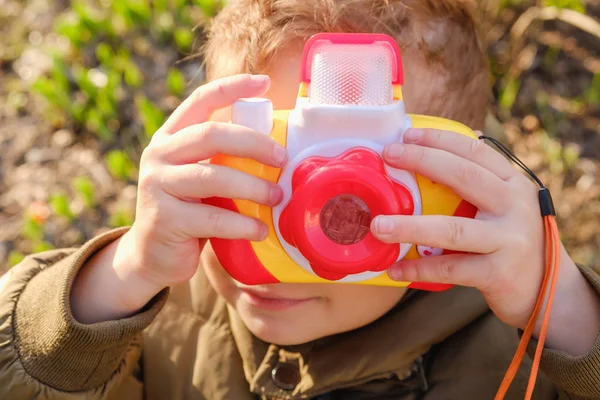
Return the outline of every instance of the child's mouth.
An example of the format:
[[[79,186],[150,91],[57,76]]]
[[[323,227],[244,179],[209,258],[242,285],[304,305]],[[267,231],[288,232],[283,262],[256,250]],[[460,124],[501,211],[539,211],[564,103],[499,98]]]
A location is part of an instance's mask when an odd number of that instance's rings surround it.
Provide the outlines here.
[[[244,288],[240,288],[241,293],[240,298],[251,306],[267,310],[278,311],[286,310],[315,301],[318,299],[313,297],[296,299],[292,298],[287,298],[259,292]]]

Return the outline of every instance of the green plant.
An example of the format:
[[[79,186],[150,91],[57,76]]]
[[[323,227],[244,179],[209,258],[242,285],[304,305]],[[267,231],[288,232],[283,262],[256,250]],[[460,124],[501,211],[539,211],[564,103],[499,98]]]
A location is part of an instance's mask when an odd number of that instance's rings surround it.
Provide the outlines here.
[[[542,5],[546,7],[554,7],[562,9],[570,9],[584,14],[586,10],[584,2],[581,0],[542,0]]]
[[[144,131],[147,139],[151,138],[156,131],[158,130],[165,120],[165,114],[156,106],[148,99],[144,95],[140,95],[135,98],[135,103],[141,119],[144,126]]]
[[[223,0],[194,0],[193,3],[201,8],[206,16],[211,17],[215,15],[224,5],[225,1]]]
[[[63,59],[56,55],[53,58],[53,66],[48,77],[41,77],[32,84],[32,90],[45,98],[51,109],[50,114],[56,113],[65,114],[69,114],[72,108],[70,96],[70,84],[68,80],[69,71]]]
[[[70,207],[68,197],[63,193],[58,193],[51,196],[49,201],[51,208],[56,215],[63,217],[70,221],[74,221],[75,217]]]
[[[180,70],[174,68],[170,68],[167,78],[167,86],[170,93],[176,96],[180,97],[184,94],[186,86],[185,76],[183,74]]]
[[[587,90],[585,94],[585,101],[589,102],[592,105],[600,105],[600,73],[595,73],[590,86]]]
[[[577,164],[579,160],[580,156],[580,150],[578,146],[572,145],[567,145],[563,147],[563,152],[562,156],[564,163],[567,168],[574,168]]]
[[[32,250],[34,253],[38,253],[46,251],[55,249],[54,245],[46,241],[41,241],[33,243]]]
[[[25,255],[18,251],[14,250],[9,253],[8,258],[8,263],[9,267],[10,267],[14,266],[20,263],[25,257]]]
[[[43,223],[38,221],[27,213],[24,217],[24,221],[21,230],[21,234],[27,239],[33,242],[41,241],[44,237],[44,228]]]
[[[28,211],[24,216],[23,224],[21,230],[21,234],[31,243],[32,251],[35,253],[53,249],[55,248],[53,244],[44,240],[45,233],[44,232],[45,218]],[[21,261],[24,256],[19,251],[14,251],[9,254],[9,265],[14,265]]]
[[[110,172],[115,178],[123,180],[127,180],[135,178],[136,172],[135,166],[129,157],[124,151],[120,150],[114,150],[106,154],[105,161],[107,165]]]
[[[87,209],[91,209],[96,205],[95,196],[95,186],[89,178],[83,176],[74,179],[72,183],[72,187],[75,192],[82,201]]]
[[[506,111],[510,111],[516,100],[520,87],[521,83],[519,79],[511,76],[508,76],[503,88],[499,96],[499,106]]]
[[[133,224],[134,220],[134,213],[130,210],[123,207],[120,207],[117,211],[110,216],[109,223],[111,227],[115,228],[125,226],[129,226]]]
[[[184,54],[188,53],[191,49],[193,44],[194,36],[192,31],[188,29],[183,29],[179,28],[174,30],[174,34],[173,35],[175,43],[179,51]]]

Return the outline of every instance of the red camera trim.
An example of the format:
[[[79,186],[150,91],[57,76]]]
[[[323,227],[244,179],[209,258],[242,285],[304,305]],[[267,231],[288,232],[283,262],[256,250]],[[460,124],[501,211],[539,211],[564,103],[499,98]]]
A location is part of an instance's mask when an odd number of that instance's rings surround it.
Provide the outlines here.
[[[436,292],[447,290],[455,286],[454,285],[448,284],[429,283],[423,282],[412,282],[408,287],[412,289],[416,289],[429,291]],[[468,218],[475,218],[478,210],[475,206],[471,204],[464,200],[463,199],[452,216]],[[454,251],[445,249],[442,254],[444,255],[453,254],[460,254],[465,252]]]
[[[248,285],[253,285],[275,283],[281,283],[261,263],[254,252],[250,241],[246,240],[232,240],[215,238],[211,238],[210,241],[220,263],[229,275],[239,282]],[[233,200],[229,199],[213,197],[204,199],[203,203],[229,210],[235,212],[239,212]],[[243,265],[240,264],[240,260],[243,260]]]
[[[389,267],[399,256],[400,248],[399,244],[387,244],[377,240],[370,232],[358,243],[346,245],[335,243],[326,236],[320,224],[320,214],[329,200],[340,195],[352,195],[362,200],[368,207],[373,216],[384,214],[389,215],[395,214],[412,215],[414,210],[414,203],[410,192],[403,186],[390,179],[387,175],[382,160],[378,154],[369,149],[357,147],[349,150],[336,157],[311,157],[304,160],[296,169],[292,178],[292,198],[283,211],[279,221],[280,232],[285,241],[299,250],[306,258],[317,275],[328,280],[338,280],[349,274],[356,274],[368,271],[382,271]]]

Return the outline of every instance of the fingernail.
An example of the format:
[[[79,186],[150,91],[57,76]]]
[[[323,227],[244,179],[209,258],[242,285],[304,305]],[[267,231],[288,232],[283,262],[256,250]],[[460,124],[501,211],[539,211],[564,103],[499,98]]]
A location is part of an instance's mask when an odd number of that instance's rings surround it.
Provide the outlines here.
[[[252,83],[259,85],[261,85],[265,83],[270,79],[268,75],[252,75],[250,79],[251,79]]]
[[[393,230],[395,225],[393,219],[392,219],[388,217],[381,217],[381,216],[377,218],[376,225],[378,233],[383,234],[390,234]]]
[[[274,205],[278,204],[281,200],[283,194],[282,191],[279,187],[272,187],[269,192],[269,200],[270,204]]]
[[[273,153],[273,158],[275,162],[275,164],[280,166],[284,164],[287,158],[287,150],[283,147],[277,144],[274,148]]]
[[[400,157],[403,153],[405,149],[404,145],[400,143],[392,143],[385,148],[385,154],[388,158],[395,159],[400,158]]]
[[[396,264],[394,265],[388,269],[388,274],[391,279],[397,281],[401,281],[402,279],[402,266]]]
[[[260,241],[265,240],[268,236],[269,232],[267,227],[263,225],[260,229],[259,238]]]
[[[403,138],[405,142],[411,143],[415,143],[419,141],[420,141],[423,136],[423,131],[420,129],[409,129],[404,133]]]

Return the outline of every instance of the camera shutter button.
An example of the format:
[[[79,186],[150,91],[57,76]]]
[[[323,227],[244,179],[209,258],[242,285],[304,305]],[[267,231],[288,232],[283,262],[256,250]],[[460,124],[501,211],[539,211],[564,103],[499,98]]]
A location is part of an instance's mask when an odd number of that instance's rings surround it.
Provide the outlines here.
[[[422,245],[417,245],[417,251],[420,256],[424,258],[427,257],[435,256],[439,256],[443,254],[443,249]]]
[[[245,99],[241,99],[233,103],[232,108],[232,123],[245,126],[267,135],[270,135],[273,127],[273,104],[269,99],[261,98],[249,98]]]

